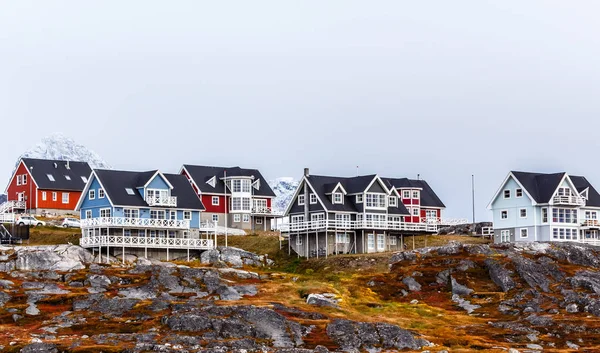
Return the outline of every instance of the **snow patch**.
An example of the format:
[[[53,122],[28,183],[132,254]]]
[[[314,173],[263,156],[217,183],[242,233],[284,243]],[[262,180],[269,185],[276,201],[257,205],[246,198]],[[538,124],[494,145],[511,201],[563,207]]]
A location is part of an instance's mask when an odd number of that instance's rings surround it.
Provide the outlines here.
[[[276,195],[275,199],[272,206],[274,211],[279,213],[283,213],[287,207],[293,196],[299,184],[299,181],[292,177],[281,177],[269,181],[268,183]]]

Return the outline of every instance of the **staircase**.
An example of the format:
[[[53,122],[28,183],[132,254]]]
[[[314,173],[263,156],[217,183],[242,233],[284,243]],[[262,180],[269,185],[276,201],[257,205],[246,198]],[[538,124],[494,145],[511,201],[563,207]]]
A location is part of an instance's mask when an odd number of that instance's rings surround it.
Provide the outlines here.
[[[17,201],[11,200],[13,201],[7,201],[1,204],[0,205],[0,223],[13,223],[15,219],[15,215],[14,211],[17,209],[21,209],[25,210],[26,206],[24,201]]]
[[[9,231],[6,229],[4,225],[0,223],[0,244],[12,244],[13,242],[13,238]]]

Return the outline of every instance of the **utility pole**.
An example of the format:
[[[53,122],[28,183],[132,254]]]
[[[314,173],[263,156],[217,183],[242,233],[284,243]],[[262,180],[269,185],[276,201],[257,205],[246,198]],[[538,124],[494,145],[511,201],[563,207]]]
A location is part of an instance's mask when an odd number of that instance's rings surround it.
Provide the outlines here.
[[[472,174],[472,215],[473,227],[473,231],[472,229],[473,234],[476,234],[476,229],[475,210],[475,193],[474,178],[474,174]]]

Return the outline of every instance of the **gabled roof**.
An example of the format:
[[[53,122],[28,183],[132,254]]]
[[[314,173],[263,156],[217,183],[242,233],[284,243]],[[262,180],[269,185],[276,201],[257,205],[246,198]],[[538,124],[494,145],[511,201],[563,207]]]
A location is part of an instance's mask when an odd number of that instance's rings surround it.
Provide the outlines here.
[[[115,170],[95,169],[94,173],[98,179],[108,197],[114,206],[149,207],[149,206],[137,189],[140,185],[140,181],[149,181],[148,174],[154,175],[157,171],[149,172],[123,171]],[[205,210],[204,206],[185,176],[177,174],[163,174],[168,181],[173,187],[170,194],[177,197],[177,208],[200,210]],[[134,191],[132,195],[127,192],[128,187]]]
[[[341,177],[327,176],[311,175],[306,177],[326,209],[332,212],[362,212],[364,208],[364,203],[356,204],[356,196],[352,194],[365,192],[367,188],[377,177],[376,175],[361,176],[355,177]],[[332,185],[336,185],[339,183],[349,194],[344,196],[344,204],[333,204],[330,196]],[[398,207],[388,207],[389,214],[410,215],[405,206],[398,200]]]
[[[237,167],[223,167],[205,166],[189,165],[185,164],[182,169],[186,171],[201,193],[214,194],[223,194],[224,192],[225,185],[222,179],[226,171],[227,177],[249,177],[254,176],[255,180],[261,180],[259,189],[253,188],[252,193],[257,196],[271,197],[275,197],[275,194],[268,184],[266,180],[258,170],[254,169],[248,169]],[[214,187],[207,183],[212,177],[216,177],[215,183]]]
[[[588,189],[588,195],[586,206],[600,207],[600,195],[598,192],[585,177],[581,176],[570,176],[571,180],[577,189],[579,193],[583,192],[586,189]]]
[[[22,161],[30,172],[35,183],[39,189],[74,191],[82,191],[86,184],[82,177],[87,179],[91,173],[91,169],[87,162],[82,162],[57,160],[26,158],[22,158]],[[54,181],[49,178],[50,174]]]
[[[421,179],[417,180],[405,178],[382,178],[387,182],[391,184],[395,189],[410,188],[421,189],[420,196],[420,205],[426,207],[433,207],[444,208],[446,207],[439,197],[437,195],[426,181]]]
[[[515,171],[511,171],[512,174],[527,191],[530,196],[538,203],[548,203],[556,190],[567,173],[562,172],[558,173],[536,173]]]

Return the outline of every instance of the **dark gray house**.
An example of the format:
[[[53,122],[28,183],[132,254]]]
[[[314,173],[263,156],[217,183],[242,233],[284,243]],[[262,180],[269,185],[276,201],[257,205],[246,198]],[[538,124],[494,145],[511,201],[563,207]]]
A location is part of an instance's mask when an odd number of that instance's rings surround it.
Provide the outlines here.
[[[437,231],[437,225],[405,222],[404,218],[410,216],[397,190],[388,180],[375,175],[368,175],[353,177],[345,177],[310,175],[309,170],[305,169],[304,174],[295,193],[288,206],[284,215],[290,222],[282,228],[282,233],[289,238],[289,251],[293,250],[303,257],[316,257],[344,253],[367,253],[389,251],[402,249],[404,235]]]

